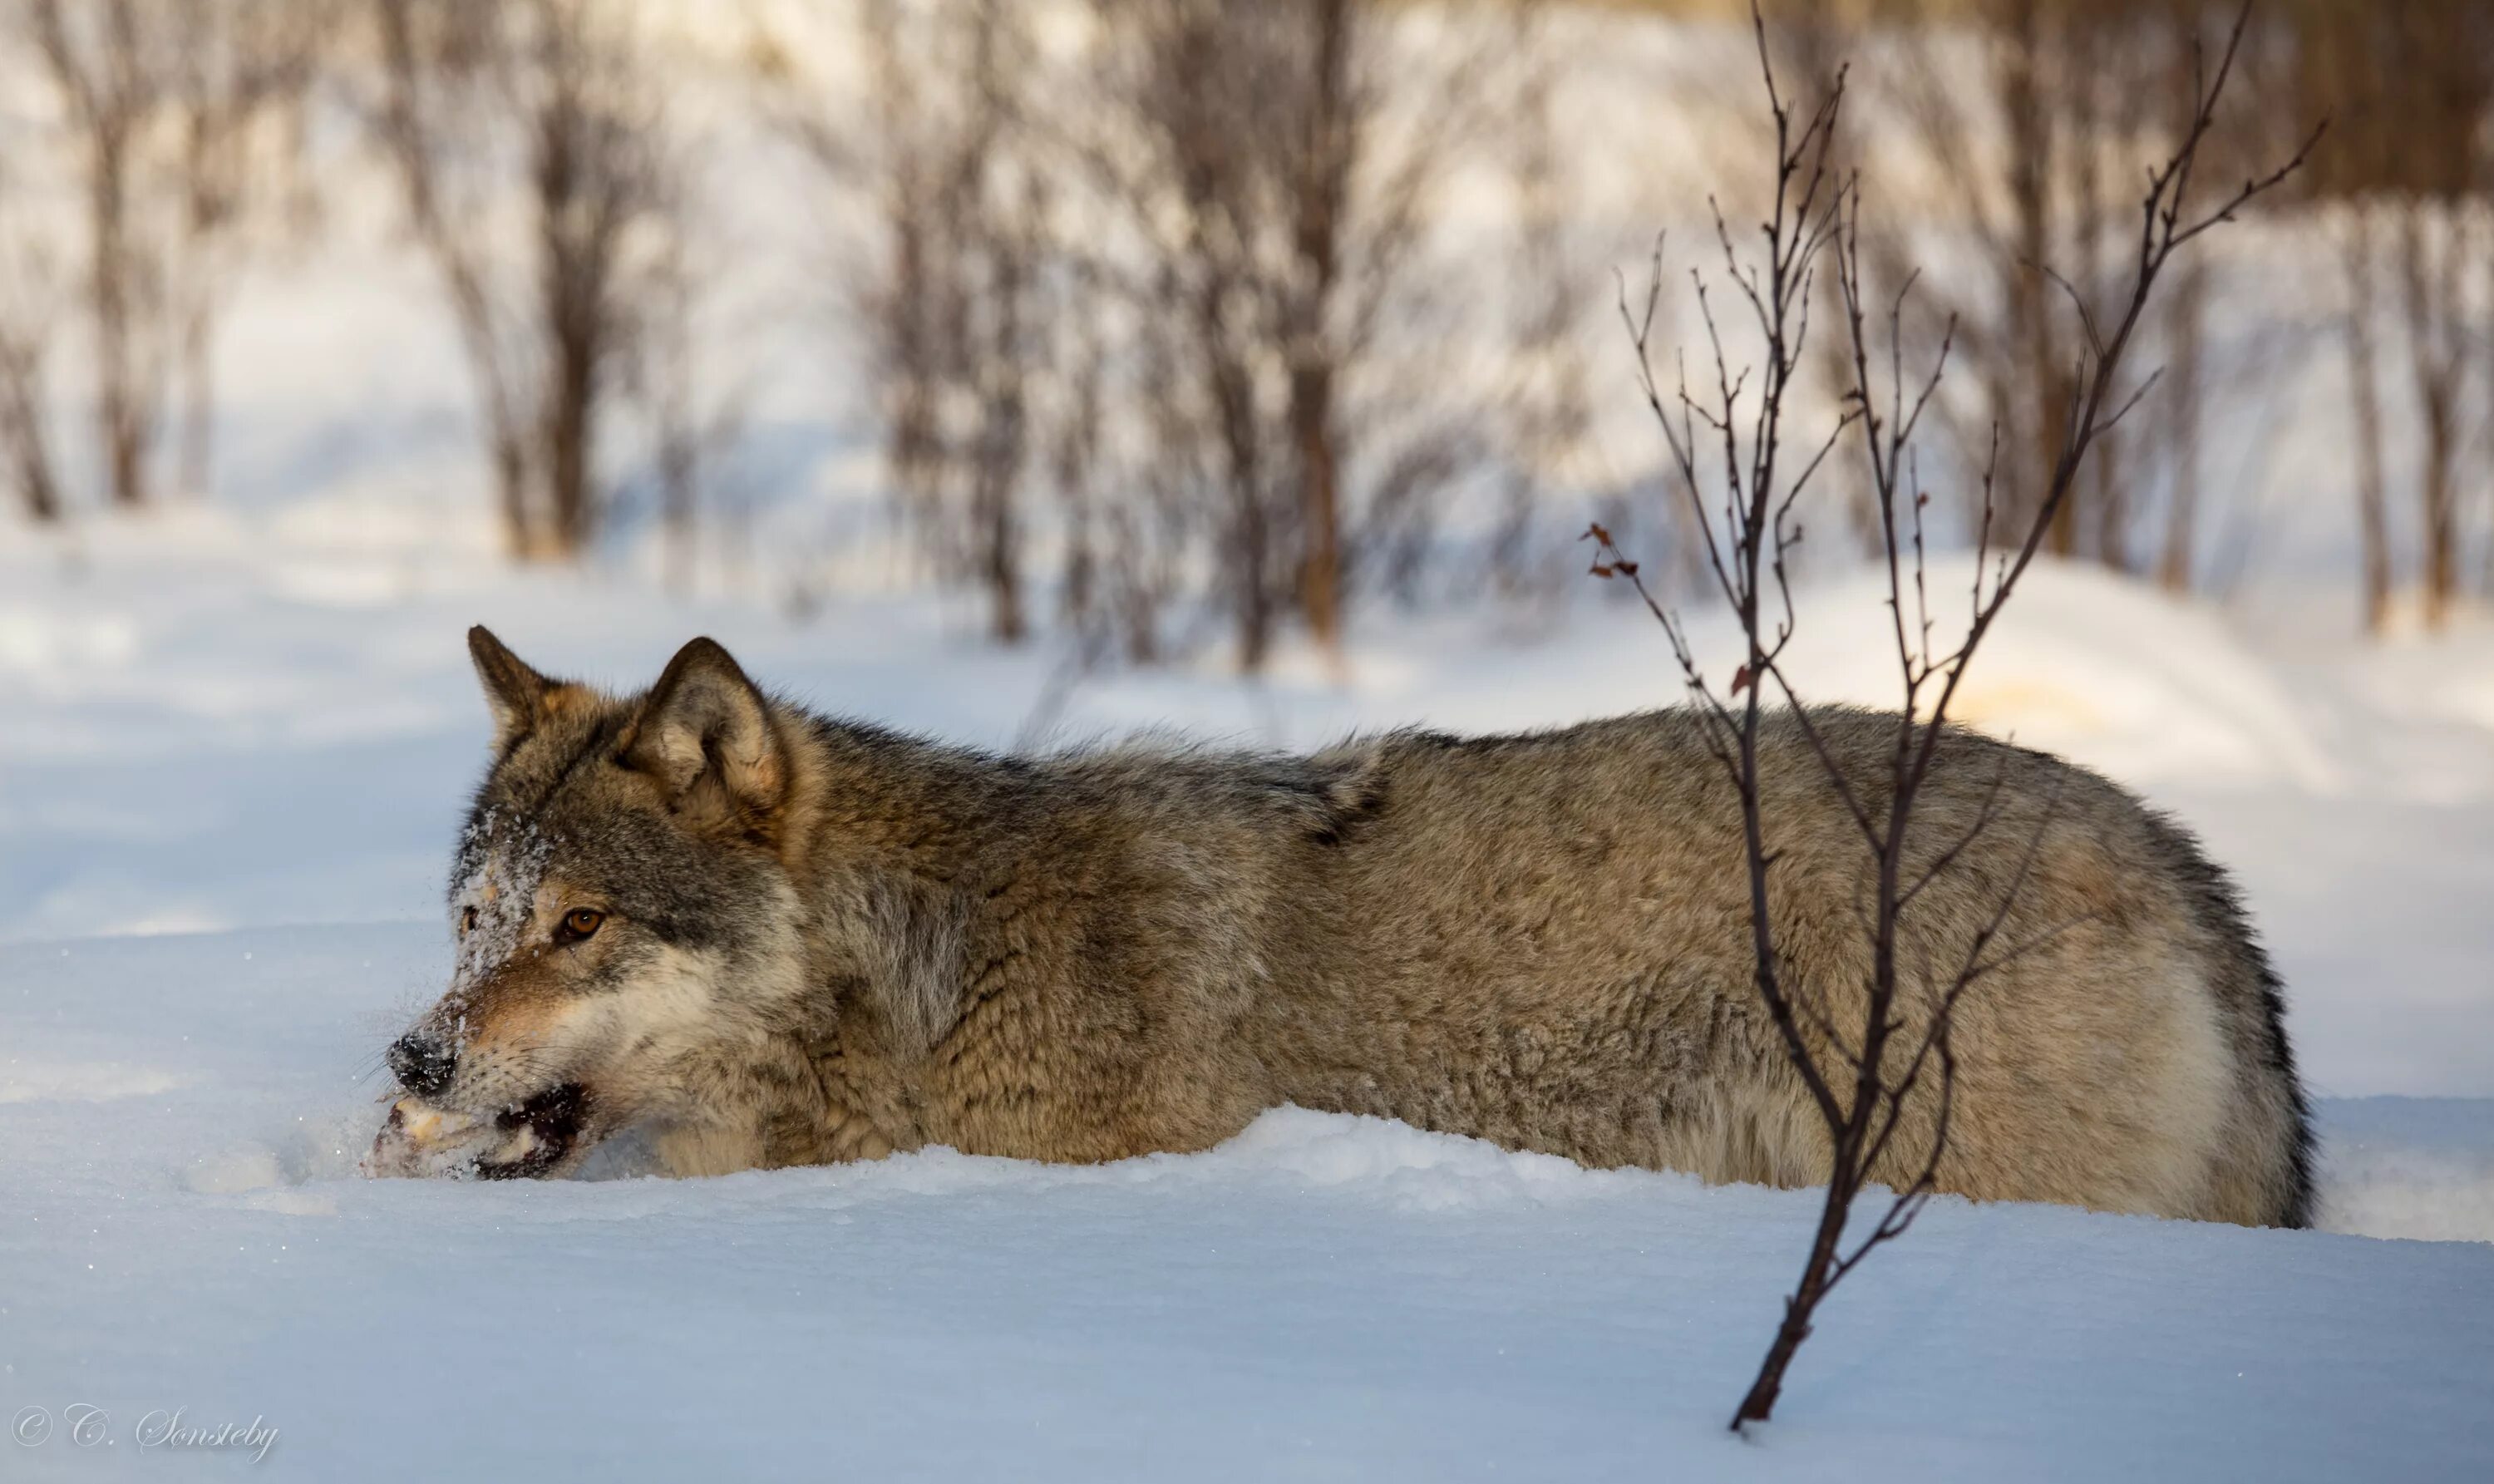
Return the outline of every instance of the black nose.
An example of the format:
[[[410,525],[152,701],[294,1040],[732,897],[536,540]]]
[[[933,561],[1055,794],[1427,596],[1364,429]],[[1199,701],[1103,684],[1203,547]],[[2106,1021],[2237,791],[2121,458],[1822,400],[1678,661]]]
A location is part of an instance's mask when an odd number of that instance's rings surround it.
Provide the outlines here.
[[[404,1089],[420,1097],[438,1096],[449,1086],[456,1062],[456,1050],[444,1042],[417,1032],[411,1032],[393,1043],[386,1058]]]

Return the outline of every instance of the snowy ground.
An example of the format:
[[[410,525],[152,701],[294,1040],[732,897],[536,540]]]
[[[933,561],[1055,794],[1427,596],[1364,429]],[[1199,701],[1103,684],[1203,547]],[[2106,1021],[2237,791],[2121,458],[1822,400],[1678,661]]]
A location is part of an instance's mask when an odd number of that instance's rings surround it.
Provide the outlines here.
[[[2494,1446],[2483,1383],[2494,1359],[2494,1247],[2239,1229],[1944,1201],[1829,1315],[1765,1442],[1744,1446],[1718,1433],[1813,1214],[1808,1196],[1576,1167],[1388,1125],[1284,1110],[1214,1154],[1068,1170],[936,1153],[849,1169],[522,1187],[357,1181],[350,1168],[374,1119],[347,1082],[399,1004],[426,993],[442,954],[431,928],[386,924],[17,946],[0,952],[9,1065],[0,1091],[10,1212],[0,1227],[0,1402],[106,1409],[113,1442],[81,1452],[58,1438],[9,1459],[9,1477],[106,1478],[211,1466],[134,1457],[153,1409],[278,1429],[266,1467],[288,1478],[440,1479],[451,1459],[491,1457],[496,1476],[1105,1478],[1861,1478],[1866,1455],[1900,1478],[2482,1478]],[[2367,1135],[2451,1135],[2483,1157],[2486,1118],[2368,1101],[2328,1109]]]
[[[1763,1442],[1718,1434],[1802,1248],[1811,1197],[1635,1172],[1597,1174],[1389,1125],[1279,1111],[1223,1151],[1100,1169],[1054,1169],[934,1153],[866,1168],[511,1188],[356,1180],[352,1166],[378,1118],[376,1051],[443,979],[438,874],[484,734],[459,635],[480,618],[544,667],[629,685],[698,629],[812,702],[975,742],[1011,745],[1051,691],[1051,664],[982,651],[930,600],[860,599],[795,624],[762,605],[673,603],[615,575],[528,579],[413,540],[353,548],[200,516],[149,528],[93,527],[75,565],[32,542],[0,550],[0,1412],[39,1407],[54,1431],[35,1447],[0,1443],[6,1477],[110,1478],[245,1461],[163,1462],[165,1418],[277,1430],[262,1468],[287,1478],[436,1478],[456,1459],[490,1458],[501,1474],[1106,1478],[1862,1477],[1866,1457],[1901,1478],[2494,1477],[2494,633],[2353,652],[2313,623],[2175,606],[2089,573],[2045,570],[1970,699],[1987,723],[2100,764],[2184,814],[2243,875],[2292,987],[2292,1024],[2327,1134],[2325,1233],[2266,1233],[2032,1208],[1939,1205],[1831,1309]],[[1162,723],[1291,745],[1384,722],[1524,726],[1668,698],[1668,653],[1628,610],[1586,606],[1532,646],[1471,618],[1375,624],[1345,684],[1295,657],[1258,694],[1212,674],[1116,678],[1063,697],[1059,738]],[[1878,696],[1861,586],[1834,583],[1806,604],[1804,679],[1823,695]]]

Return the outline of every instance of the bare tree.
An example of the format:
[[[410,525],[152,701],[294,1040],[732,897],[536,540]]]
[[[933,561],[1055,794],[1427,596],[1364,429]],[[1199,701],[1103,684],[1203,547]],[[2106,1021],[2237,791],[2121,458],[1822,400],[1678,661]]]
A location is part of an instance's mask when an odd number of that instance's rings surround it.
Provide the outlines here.
[[[1563,75],[1559,54],[1536,34],[1544,13],[1523,6],[1512,16],[1521,72],[1509,127],[1502,132],[1516,222],[1512,259],[1506,276],[1509,295],[1505,383],[1496,396],[1506,456],[1500,474],[1502,500],[1486,559],[1491,578],[1508,598],[1525,598],[1544,584],[1552,567],[1540,543],[1551,481],[1581,473],[1592,422],[1591,366],[1584,348],[1585,314],[1598,271],[1569,215],[1575,207],[1557,111]]]
[[[143,505],[149,497],[149,456],[155,442],[167,372],[165,339],[165,274],[140,197],[146,136],[168,95],[163,55],[137,0],[99,0],[88,6],[66,6],[59,0],[23,0],[19,21],[40,51],[62,104],[65,122],[76,139],[87,224],[85,292],[92,335],[98,427],[110,499],[122,507]]]
[[[411,227],[441,274],[470,364],[507,539],[515,555],[532,560],[572,558],[595,534],[608,493],[597,469],[601,433],[642,326],[637,315],[679,223],[670,212],[684,198],[671,185],[678,169],[660,86],[650,75],[649,39],[627,8],[578,0],[374,0],[385,82],[372,123],[402,181]],[[514,197],[525,205],[517,242],[496,230]]]
[[[31,45],[53,88],[85,206],[83,310],[91,343],[101,460],[112,502],[130,508],[148,502],[167,396],[178,381],[183,399],[182,484],[196,492],[206,488],[214,400],[212,347],[217,311],[239,263],[233,238],[285,170],[326,18],[325,0],[97,0],[77,6],[55,0],[14,0],[14,29]]]
[[[717,504],[746,422],[748,385],[712,386],[702,365],[703,321],[713,303],[702,289],[706,265],[693,262],[691,246],[676,233],[664,244],[652,266],[626,370],[628,387],[648,431],[650,482],[654,486],[667,581],[679,591],[690,591],[697,574],[699,534],[704,511]],[[688,209],[679,203],[669,213],[680,220]]]
[[[1100,13],[1112,111],[1097,122],[1104,138],[1088,142],[1108,196],[1145,227],[1146,259],[1124,279],[1143,305],[1139,318],[1168,378],[1145,391],[1156,461],[1171,475],[1183,470],[1215,539],[1241,670],[1262,667],[1287,600],[1283,577],[1293,502],[1277,453],[1293,447],[1268,389],[1288,384],[1298,419],[1319,417],[1310,396],[1309,297],[1287,287],[1301,262],[1296,243],[1275,244],[1297,213],[1300,180],[1289,164],[1317,132],[1313,108],[1299,108],[1316,65],[1300,20],[1326,15],[1297,3],[1266,8],[1225,0],[1103,0]],[[1284,309],[1299,317],[1301,375],[1291,375]],[[1295,452],[1333,453],[1329,438]],[[1142,140],[1141,152],[1120,148],[1124,136]]]
[[[1046,36],[1028,8],[995,0],[932,8],[871,0],[854,9],[863,107],[800,66],[801,49],[765,36],[755,56],[781,121],[844,204],[866,202],[870,239],[836,256],[869,350],[887,462],[900,503],[945,578],[983,593],[990,635],[1011,642],[1032,628],[1032,533],[1053,534],[1063,555],[1057,609],[1083,654],[1150,661],[1224,626],[1242,669],[1259,669],[1293,622],[1333,651],[1362,593],[1412,588],[1433,563],[1444,497],[1483,476],[1502,439],[1541,455],[1573,438],[1564,364],[1572,316],[1538,304],[1511,327],[1535,367],[1529,409],[1496,405],[1509,386],[1484,365],[1450,376],[1451,310],[1487,301],[1428,258],[1448,174],[1506,146],[1539,28],[1495,6],[1460,8],[1449,26],[1414,25],[1374,0],[1090,0],[1083,29]],[[1565,256],[1556,169],[1537,182],[1547,260]],[[1510,481],[1510,527],[1538,485]]]
[[[9,285],[0,288],[0,452],[29,518],[41,524],[61,519],[64,508],[47,425],[47,363],[54,321],[44,291],[48,274],[29,253],[17,253],[0,268]]]
[[[2489,105],[2494,105],[2494,17],[2472,0],[2410,0],[2394,7],[2307,5],[2299,11],[2294,92],[2340,121],[2302,190],[2332,216],[2332,246],[2344,290],[2336,326],[2350,389],[2365,630],[2378,634],[2386,624],[2397,572],[2408,564],[2394,549],[2388,473],[2390,439],[2414,452],[2416,554],[2424,622],[2439,627],[2458,593],[2465,497],[2472,483],[2487,485],[2484,446],[2470,437],[2465,406],[2475,368],[2487,359],[2467,319],[2469,271],[2479,261],[2494,262],[2486,231]],[[2389,377],[2406,380],[2415,418],[2390,417],[2384,384]]]
[[[13,171],[0,167],[0,458],[30,520],[49,524],[62,518],[64,506],[49,436],[47,368],[57,318],[53,306],[55,280],[50,254],[34,215],[24,203],[25,187]]]
[[[2402,6],[2350,11],[2320,38],[2360,72],[2341,81],[2359,130],[2327,180],[2332,194],[2349,200],[2366,260],[2372,257],[2367,214],[2387,213],[2388,290],[2403,335],[2418,444],[2417,507],[2423,621],[2429,628],[2441,628],[2458,595],[2463,540],[2461,501],[2475,449],[2462,409],[2480,350],[2467,318],[2467,275],[2486,247],[2483,231],[2487,105],[2494,100],[2494,32],[2480,7],[2462,0],[2416,0]]]
[[[2375,341],[2377,261],[2369,215],[2359,204],[2349,211],[2338,244],[2345,296],[2339,318],[2354,427],[2361,581],[2361,625],[2365,633],[2377,636],[2385,631],[2395,576],[2388,528],[2381,398]]]
[[[2175,108],[2135,103],[2181,93],[2216,8],[2202,0],[1881,0],[1872,12],[1899,24],[1881,36],[1874,69],[1855,81],[1873,90],[1938,190],[1929,208],[1884,221],[1865,250],[1873,280],[1892,284],[1937,252],[1949,256],[1952,271],[1925,280],[1920,292],[1955,325],[1959,376],[1934,408],[1934,427],[1949,437],[1931,452],[1968,477],[1998,450],[2003,500],[2038,500],[2069,431],[2061,425],[2078,386],[2072,370],[2086,349],[2080,307],[2120,293],[2133,181],[2128,160],[2144,139],[2178,140],[2191,120]],[[2199,468],[2203,428],[2224,423],[2224,400],[2241,384],[2225,371],[2230,348],[2211,339],[2208,275],[2186,261],[2150,318],[2167,355],[2165,410],[2104,440],[2046,542],[2052,554],[2151,574],[2175,591],[2192,586],[2205,514]],[[2278,115],[2297,109],[2292,88],[2245,87],[2202,149],[2206,169],[2232,171],[2274,147]],[[1825,50],[1828,20],[1814,17],[1784,26]],[[2237,73],[2267,51],[2267,31],[2248,37]],[[1969,530],[1981,512],[1962,494],[1958,524]],[[1875,521],[1856,519],[1866,550],[1876,551]],[[1786,38],[1779,55],[1789,60],[1802,49]],[[1866,518],[1870,507],[1856,485],[1856,509]]]
[[[2054,415],[2062,437],[2040,488],[2010,499],[1992,461],[1979,483],[1975,572],[1962,639],[1935,641],[1926,575],[1925,514],[1917,438],[1948,367],[1955,326],[1943,329],[1927,372],[1908,377],[1903,356],[1910,278],[1877,315],[1863,272],[1863,191],[1833,154],[1844,90],[1841,73],[1815,109],[1797,111],[1779,90],[1764,21],[1755,27],[1776,147],[1774,202],[1751,252],[1739,248],[1718,211],[1716,222],[1723,267],[1763,360],[1736,373],[1703,275],[1692,275],[1712,351],[1712,384],[1664,392],[1655,373],[1651,331],[1663,279],[1659,250],[1641,317],[1621,299],[1637,354],[1639,385],[1662,431],[1682,490],[1704,535],[1713,578],[1740,624],[1746,655],[1721,692],[1705,678],[1688,636],[1599,526],[1596,575],[1632,582],[1667,634],[1741,809],[1756,989],[1831,1138],[1829,1182],[1811,1247],[1776,1336],[1731,1427],[1767,1420],[1819,1304],[1874,1248],[1904,1233],[1928,1200],[1947,1153],[1956,1069],[1951,1034],[1957,1005],[1977,983],[2069,925],[2001,941],[2053,816],[2015,821],[2031,832],[2019,864],[1959,959],[1936,963],[1913,950],[1913,902],[1983,833],[2009,821],[1997,785],[1967,833],[1951,841],[1917,833],[1915,810],[1966,670],[2037,554],[2049,544],[2089,458],[2154,381],[2130,385],[2120,370],[2167,267],[2181,249],[2281,183],[2310,150],[2205,209],[2192,204],[2194,173],[2241,44],[2249,10],[2238,15],[2213,70],[2195,70],[2190,124],[2171,157],[2148,171],[2125,289],[2099,315],[2063,278],[2084,331],[2066,404]],[[1787,563],[1803,533],[1797,504],[1834,453],[1858,452],[1876,513],[1901,704],[1887,770],[1878,777],[1851,777],[1825,743],[1782,665],[1796,628]],[[1873,875],[1863,916],[1872,948],[1870,973],[1853,1006],[1825,1003],[1785,976],[1774,914],[1777,846],[1762,803],[1759,723],[1771,688],[1793,714],[1859,832]],[[1843,308],[1847,399],[1825,439],[1786,446],[1808,335],[1810,286],[1821,271],[1835,276]],[[1853,1203],[1869,1183],[1893,1186],[1886,1211],[1849,1247],[1844,1239]],[[1701,469],[1719,458],[1720,504]]]
[[[236,239],[260,205],[304,183],[294,167],[303,150],[304,106],[333,31],[333,0],[180,0],[159,18],[170,48],[167,88],[176,161],[172,172],[180,202],[177,252],[167,285],[181,400],[177,466],[179,488],[198,496],[211,492],[216,398],[214,346],[218,323],[241,257]]]
[[[1289,376],[1288,415],[1296,461],[1297,517],[1304,535],[1298,561],[1298,605],[1313,639],[1338,656],[1342,647],[1343,530],[1335,385],[1337,363],[1328,318],[1343,276],[1353,171],[1362,140],[1353,68],[1354,10],[1352,0],[1306,0],[1306,55],[1303,100],[1295,121],[1299,135],[1287,165],[1293,270],[1284,278],[1280,318]]]
[[[1056,224],[1058,185],[1034,110],[1048,106],[1049,74],[1027,7],[996,0],[927,8],[870,0],[856,9],[854,39],[866,71],[865,108],[847,112],[842,96],[799,65],[796,49],[769,37],[757,47],[757,72],[773,87],[775,119],[806,154],[835,197],[868,204],[874,238],[862,249],[827,253],[862,325],[885,435],[885,462],[905,514],[944,577],[983,591],[990,638],[1016,644],[1030,633],[1028,554],[1032,498],[1058,418],[1073,415],[1059,364],[1082,309],[1069,299]]]
[[[2458,592],[2460,530],[2460,464],[2464,451],[2461,408],[2474,351],[2462,301],[2475,234],[2468,203],[2441,212],[2414,200],[2399,212],[2393,232],[2394,285],[2406,335],[2422,450],[2418,482],[2423,617],[2427,628],[2440,630]]]
[[[1102,280],[1126,295],[1154,361],[1171,374],[1143,388],[1154,468],[1187,469],[1219,513],[1207,523],[1241,668],[1260,668],[1282,625],[1294,615],[1323,649],[1339,651],[1349,607],[1360,590],[1399,586],[1423,562],[1440,498],[1484,462],[1484,400],[1449,372],[1442,340],[1421,350],[1440,308],[1427,252],[1447,173],[1508,125],[1534,33],[1489,11],[1460,14],[1434,49],[1397,32],[1391,11],[1369,0],[1094,0],[1103,47],[1101,134],[1078,149],[1102,196],[1121,210],[1142,260],[1108,264]],[[1443,98],[1462,98],[1461,109],[1429,107]]]
[[[2162,415],[2157,421],[2153,445],[2166,467],[2165,527],[2156,573],[2160,587],[2178,596],[2193,591],[2202,485],[2201,436],[2208,373],[2205,364],[2207,310],[2213,272],[2205,257],[2194,256],[2177,266],[2160,327],[2166,355]],[[2110,520],[2118,518],[2117,503],[2108,499],[2101,507]]]
[[[1086,29],[1045,37],[1027,8],[997,1],[933,8],[872,0],[855,9],[863,108],[800,66],[801,49],[765,37],[755,54],[782,123],[844,203],[865,202],[872,235],[836,258],[869,348],[887,463],[902,507],[947,579],[983,593],[991,636],[1012,641],[1032,627],[1032,532],[1059,537],[1059,612],[1082,653],[1149,661],[1227,628],[1241,669],[1259,669],[1291,625],[1338,652],[1352,611],[1369,593],[1410,591],[1443,560],[1435,536],[1447,504],[1510,470],[1499,550],[1512,552],[1542,482],[1585,424],[1575,300],[1556,272],[1576,257],[1555,155],[1537,157],[1532,252],[1554,281],[1509,296],[1491,270],[1460,280],[1442,259],[1443,188],[1455,169],[1528,148],[1529,100],[1541,31],[1530,15],[1494,5],[1459,8],[1448,25],[1417,24],[1377,0],[1091,0]],[[1506,338],[1523,353],[1460,365],[1446,345],[1489,346]]]

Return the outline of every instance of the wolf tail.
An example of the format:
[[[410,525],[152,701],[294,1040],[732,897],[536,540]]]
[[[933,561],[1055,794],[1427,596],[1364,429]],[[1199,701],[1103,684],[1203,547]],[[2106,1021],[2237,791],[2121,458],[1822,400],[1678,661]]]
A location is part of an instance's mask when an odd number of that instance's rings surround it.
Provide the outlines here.
[[[2191,833],[2167,816],[2154,815],[2160,845],[2205,937],[2211,966],[2209,984],[2235,1067],[2235,1096],[2228,1116],[2213,1176],[2215,1215],[2223,1219],[2279,1227],[2308,1227],[2314,1218],[2313,1148],[2310,1111],[2285,1028],[2284,987],[2248,919],[2235,884],[2208,859]]]

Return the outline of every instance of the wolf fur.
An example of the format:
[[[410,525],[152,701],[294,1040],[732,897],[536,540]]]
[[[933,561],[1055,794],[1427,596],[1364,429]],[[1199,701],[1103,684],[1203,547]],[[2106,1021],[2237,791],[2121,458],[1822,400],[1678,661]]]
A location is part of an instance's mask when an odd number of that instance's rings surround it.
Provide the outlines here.
[[[405,1043],[440,1058],[428,1095],[476,1113],[517,1107],[559,1087],[578,1121],[536,1173],[560,1173],[613,1129],[647,1124],[666,1167],[683,1175],[860,1159],[938,1143],[980,1154],[1081,1162],[1213,1146],[1277,1104],[1373,1114],[1578,1160],[1794,1187],[1825,1178],[1830,1139],[1754,990],[1737,800],[1693,713],[1670,710],[1503,738],[1394,732],[1299,757],[1138,744],[1035,758],[992,756],[820,716],[761,692],[718,645],[693,641],[648,694],[621,698],[539,676],[480,628],[470,635],[498,733],[452,878],[463,951],[450,991]],[[1953,1032],[1958,1075],[1941,1191],[2273,1227],[2306,1223],[2310,1141],[2274,977],[2226,879],[2183,831],[2107,780],[2052,757],[1951,729],[1914,815],[1923,864],[1990,810],[1993,819],[1908,907],[1901,963],[1945,980],[2035,853]],[[1761,744],[1771,907],[1785,984],[1835,1025],[1857,1024],[1870,968],[1870,857],[1797,723],[1769,715]],[[1881,806],[1894,717],[1829,710],[1814,721],[1859,798]],[[1928,1086],[1909,1100],[1889,1179],[1918,1167],[1937,1105]],[[1920,978],[1901,996],[1910,1046],[1931,997]],[[566,912],[605,913],[593,938],[562,942]]]

